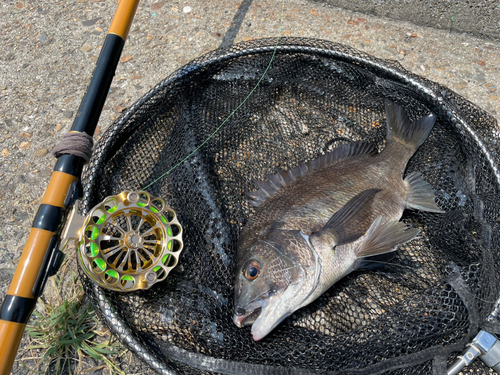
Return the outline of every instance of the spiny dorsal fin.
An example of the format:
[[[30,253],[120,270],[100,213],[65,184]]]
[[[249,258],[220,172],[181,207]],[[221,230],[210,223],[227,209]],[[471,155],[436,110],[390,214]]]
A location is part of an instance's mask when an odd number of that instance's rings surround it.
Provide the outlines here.
[[[327,167],[341,160],[363,155],[376,155],[378,151],[373,143],[362,141],[357,141],[341,145],[333,150],[310,161],[293,168],[287,172],[282,170],[275,174],[266,176],[266,180],[260,181],[255,181],[255,183],[260,189],[247,195],[250,199],[250,203],[256,206],[261,205],[264,201],[273,196],[281,189],[292,184],[298,178],[312,174],[313,172]]]

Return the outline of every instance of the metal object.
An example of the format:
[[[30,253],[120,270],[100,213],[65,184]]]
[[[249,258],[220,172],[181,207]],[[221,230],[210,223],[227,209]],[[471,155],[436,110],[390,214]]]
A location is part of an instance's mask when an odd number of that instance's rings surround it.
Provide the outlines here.
[[[447,370],[447,375],[454,375],[459,373],[462,369],[470,364],[475,358],[479,357],[486,365],[494,370],[498,373],[500,373],[500,341],[493,335],[485,331],[480,331],[476,337],[475,337],[467,350],[463,355],[458,357],[451,367]]]
[[[466,352],[461,356],[457,356],[459,357],[457,359],[450,368],[448,368],[447,375],[455,375],[459,373],[462,369],[470,364],[480,353],[479,349],[473,345],[470,345]]]
[[[176,266],[183,247],[182,236],[182,228],[175,213],[162,199],[151,196],[145,192],[125,191],[118,195],[109,197],[89,211],[88,215],[84,217],[78,214],[78,207],[76,203],[69,217],[67,225],[63,232],[63,245],[71,239],[78,239],[78,262],[89,277],[100,286],[112,290],[126,292],[149,288],[156,283],[165,279],[170,271]]]
[[[489,333],[481,330],[474,340],[474,343],[480,348],[482,353],[479,357],[486,365],[494,370],[498,373],[500,373],[500,341],[496,337]]]

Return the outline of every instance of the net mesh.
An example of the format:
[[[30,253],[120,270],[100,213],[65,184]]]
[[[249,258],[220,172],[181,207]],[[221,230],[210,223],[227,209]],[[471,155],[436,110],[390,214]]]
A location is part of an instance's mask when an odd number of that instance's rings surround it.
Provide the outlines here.
[[[84,213],[106,197],[127,190],[139,190],[159,178],[147,191],[164,199],[176,211],[184,231],[184,249],[179,264],[164,281],[147,291],[119,294],[98,289],[85,279],[85,289],[112,331],[158,372],[185,374],[225,373],[286,374],[290,373],[395,374],[420,374],[443,370],[450,355],[461,351],[485,324],[498,331],[498,320],[487,321],[500,290],[499,220],[498,125],[492,117],[448,89],[403,70],[397,63],[380,60],[342,45],[318,40],[281,38],[272,65],[254,92],[217,132],[222,122],[240,105],[259,80],[271,60],[276,40],[259,40],[236,45],[230,51],[209,53],[186,65],[151,90],[110,127],[98,143],[84,176]],[[254,183],[279,169],[287,170],[347,142],[357,140],[372,140],[382,149],[385,137],[384,99],[403,104],[412,120],[431,111],[439,116],[432,133],[410,161],[405,175],[418,170],[436,191],[436,202],[447,214],[405,211],[402,220],[421,230],[420,237],[400,247],[389,264],[378,270],[351,273],[311,304],[293,314],[262,341],[254,342],[248,328],[238,329],[232,321],[234,267],[238,234],[254,210],[243,194],[258,189]],[[188,160],[181,161],[208,138],[208,142]],[[159,177],[179,163],[178,167],[164,177]],[[472,369],[484,369],[479,361]]]

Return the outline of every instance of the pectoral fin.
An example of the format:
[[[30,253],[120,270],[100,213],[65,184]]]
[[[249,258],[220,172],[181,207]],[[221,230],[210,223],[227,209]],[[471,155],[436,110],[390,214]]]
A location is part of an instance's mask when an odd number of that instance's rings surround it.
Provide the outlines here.
[[[332,216],[322,229],[312,234],[311,237],[319,239],[324,243],[328,244],[332,247],[347,243],[354,241],[363,235],[366,231],[367,227],[366,223],[371,213],[371,205],[376,194],[381,189],[368,189],[357,195],[350,200]]]
[[[378,217],[373,223],[368,231],[367,231],[365,240],[361,243],[355,252],[357,257],[361,258],[354,267],[356,269],[362,267],[363,258],[390,252],[396,249],[397,246],[407,242],[414,238],[418,235],[419,230],[415,228],[412,228],[401,222],[391,220],[383,222],[383,217]]]

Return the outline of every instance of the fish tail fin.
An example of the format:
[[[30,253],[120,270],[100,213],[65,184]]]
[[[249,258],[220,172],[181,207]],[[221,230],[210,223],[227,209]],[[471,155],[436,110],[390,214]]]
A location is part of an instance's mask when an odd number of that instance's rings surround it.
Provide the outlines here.
[[[364,240],[355,251],[355,253],[358,259],[354,267],[356,269],[363,268],[363,258],[390,252],[395,250],[397,246],[405,243],[411,240],[417,236],[419,232],[417,228],[412,228],[402,222],[391,220],[383,222],[383,217],[379,216],[373,223],[367,232]]]
[[[398,104],[392,102],[386,101],[385,105],[387,122],[387,141],[394,140],[408,146],[413,150],[415,150],[425,141],[433,127],[436,120],[436,115],[432,114],[418,119],[412,122],[408,118],[406,112],[403,107]]]
[[[439,213],[446,213],[442,210],[435,204],[435,194],[433,189],[431,185],[424,180],[421,175],[417,172],[413,172],[407,176],[404,180],[405,183],[408,187],[409,192],[409,196],[407,202],[407,207],[410,208],[425,211]]]

